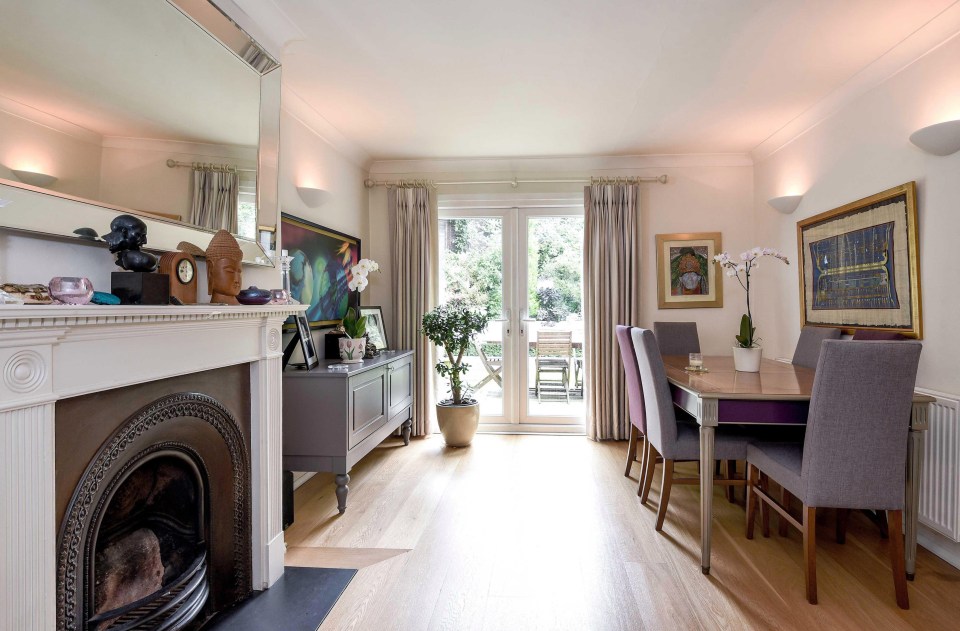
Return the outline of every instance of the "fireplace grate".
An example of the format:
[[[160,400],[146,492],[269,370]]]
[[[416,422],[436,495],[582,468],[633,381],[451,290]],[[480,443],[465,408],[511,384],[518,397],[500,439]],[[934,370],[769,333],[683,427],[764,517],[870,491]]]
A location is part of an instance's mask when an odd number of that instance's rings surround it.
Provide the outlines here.
[[[88,627],[95,631],[139,631],[143,630],[172,631],[183,628],[196,617],[205,604],[209,594],[209,587],[207,579],[207,554],[205,549],[180,577],[160,590],[144,598],[120,608],[98,614],[89,620]]]

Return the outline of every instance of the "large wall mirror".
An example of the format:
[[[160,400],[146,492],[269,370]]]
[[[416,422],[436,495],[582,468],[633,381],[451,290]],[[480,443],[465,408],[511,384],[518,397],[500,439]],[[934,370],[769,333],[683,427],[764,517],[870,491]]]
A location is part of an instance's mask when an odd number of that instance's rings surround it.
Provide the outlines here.
[[[276,227],[280,73],[278,64],[207,0],[5,0],[0,25],[0,227],[71,238],[77,228],[88,228],[101,235],[109,231],[109,222],[124,211],[139,215],[148,222],[148,248],[172,251],[181,240],[205,248],[216,229],[225,228],[238,235],[247,263],[273,265],[257,242],[259,231]]]

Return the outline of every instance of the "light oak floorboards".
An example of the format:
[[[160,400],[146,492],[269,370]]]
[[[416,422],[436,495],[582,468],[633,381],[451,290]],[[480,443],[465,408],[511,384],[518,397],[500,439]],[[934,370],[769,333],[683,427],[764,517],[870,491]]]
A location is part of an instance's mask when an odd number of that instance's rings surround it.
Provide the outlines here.
[[[622,476],[627,443],[595,443],[582,437],[482,435],[467,449],[447,449],[439,437],[413,440],[405,449],[399,439],[389,439],[352,470],[347,513],[338,517],[332,475],[317,475],[296,491],[296,523],[286,531],[289,564],[319,565],[325,557],[346,564],[355,553],[359,572],[322,625],[321,630],[503,630],[784,629],[960,629],[960,572],[921,548],[918,555],[917,580],[909,584],[910,611],[896,608],[888,544],[862,514],[851,514],[845,546],[834,542],[834,510],[817,510],[818,606],[805,602],[802,546],[798,532],[746,539],[744,507],[725,502],[722,487],[715,488],[712,573],[704,577],[699,568],[699,487],[674,486],[662,533],[654,532],[661,477],[656,476],[647,506],[641,505],[636,494],[638,465],[629,478]],[[695,464],[677,464],[678,475],[695,475]]]

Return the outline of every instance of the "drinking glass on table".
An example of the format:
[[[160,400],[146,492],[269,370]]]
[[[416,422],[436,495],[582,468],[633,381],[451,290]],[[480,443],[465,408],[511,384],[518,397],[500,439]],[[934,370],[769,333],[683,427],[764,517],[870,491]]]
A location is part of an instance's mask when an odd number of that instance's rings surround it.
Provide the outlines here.
[[[702,370],[703,366],[703,355],[700,353],[689,353],[689,367],[696,370]]]

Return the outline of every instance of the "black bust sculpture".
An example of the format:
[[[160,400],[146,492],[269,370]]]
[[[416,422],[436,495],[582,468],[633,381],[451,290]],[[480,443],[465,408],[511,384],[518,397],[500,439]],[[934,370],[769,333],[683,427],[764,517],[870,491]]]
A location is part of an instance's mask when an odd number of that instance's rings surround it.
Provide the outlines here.
[[[140,247],[147,243],[147,226],[143,221],[136,217],[129,215],[119,215],[110,224],[111,232],[103,236],[103,240],[107,243],[110,252],[116,254],[116,264],[124,270],[136,272],[153,272],[157,267],[157,258],[150,253],[140,251]]]

